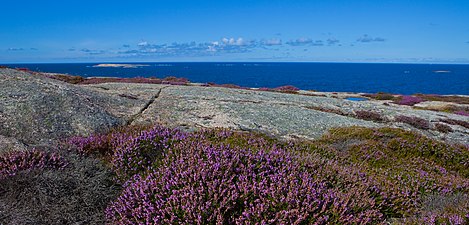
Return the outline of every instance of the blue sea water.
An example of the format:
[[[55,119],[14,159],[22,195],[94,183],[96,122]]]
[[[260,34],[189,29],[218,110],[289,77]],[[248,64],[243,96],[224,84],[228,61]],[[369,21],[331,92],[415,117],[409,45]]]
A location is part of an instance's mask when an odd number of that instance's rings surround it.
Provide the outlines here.
[[[347,100],[352,101],[367,101],[368,99],[369,98],[354,97],[353,97],[344,98]]]
[[[425,93],[430,94],[462,94],[469,95],[469,65],[419,64],[350,63],[217,63],[134,63],[149,65],[144,67],[132,68],[112,68],[92,67],[98,63],[31,64],[11,64],[6,66],[26,68],[36,71],[60,73],[85,76],[132,77],[164,77],[168,76],[185,77],[194,82],[214,82],[220,84],[234,84],[247,87],[275,87],[285,85],[292,85],[305,90],[311,90],[335,92],[365,92],[369,93],[382,92],[405,94]]]

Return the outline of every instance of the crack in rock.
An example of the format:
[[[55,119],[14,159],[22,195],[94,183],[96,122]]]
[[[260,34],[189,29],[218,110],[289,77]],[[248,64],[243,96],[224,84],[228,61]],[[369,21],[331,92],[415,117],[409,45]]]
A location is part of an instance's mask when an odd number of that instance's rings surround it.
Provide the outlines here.
[[[138,113],[134,114],[127,122],[126,125],[130,125],[139,117],[153,104],[156,99],[158,99],[163,89],[164,89],[170,86],[167,86],[160,88],[156,94],[152,96],[148,102],[140,109]]]

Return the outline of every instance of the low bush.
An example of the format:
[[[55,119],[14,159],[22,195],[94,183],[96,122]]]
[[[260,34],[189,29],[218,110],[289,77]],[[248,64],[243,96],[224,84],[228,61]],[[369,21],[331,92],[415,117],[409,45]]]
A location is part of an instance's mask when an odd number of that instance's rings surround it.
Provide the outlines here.
[[[16,68],[16,70],[24,72],[30,72],[32,71],[28,68]]]
[[[274,88],[272,89],[275,91],[286,93],[297,93],[300,89],[294,86],[290,85],[285,85],[287,86],[282,86]]]
[[[448,133],[453,131],[453,129],[449,126],[445,124],[440,123],[436,123],[438,124],[435,124],[435,129],[440,132],[444,133]]]
[[[357,110],[359,111],[355,111],[355,116],[360,119],[372,121],[379,122],[384,122],[385,120],[379,113],[375,112],[362,110]]]
[[[68,163],[60,156],[56,154],[43,152],[38,150],[32,150],[30,151],[18,151],[8,152],[1,156],[0,157],[0,180],[10,176],[14,176],[19,172],[25,170],[43,169],[47,169],[54,168],[52,169],[64,168]]]
[[[414,127],[419,129],[426,130],[430,129],[430,123],[426,120],[418,117],[410,116],[398,115],[400,116],[396,116],[395,119],[396,122],[400,122],[408,124]]]
[[[415,96],[417,96],[428,101],[434,101],[451,102],[461,104],[469,104],[469,97],[461,96],[448,96],[444,95],[428,94],[415,94]]]
[[[311,174],[301,169],[300,165],[294,161],[290,155],[281,149],[273,149],[268,152],[261,151],[255,152],[223,146],[197,145],[193,143],[181,147],[179,155],[166,157],[159,168],[144,177],[140,176],[134,177],[132,182],[128,183],[120,198],[107,209],[106,214],[112,223],[201,224],[232,224],[273,223],[286,224],[305,223],[309,224],[329,222],[342,224],[349,223],[367,223],[379,220],[381,213],[376,209],[361,206],[355,202],[347,200],[347,195],[329,187]],[[170,160],[175,156],[177,160]]]
[[[61,74],[55,74],[57,75],[53,75],[47,76],[50,78],[63,81],[68,83],[75,84],[79,84],[85,81],[86,80],[85,78],[80,76],[76,76]]]
[[[466,146],[454,146],[435,141],[412,132],[389,128],[374,129],[357,127],[332,129],[329,134],[314,142],[284,142],[254,133],[242,133],[225,130],[203,130],[190,133],[157,126],[151,129],[133,130],[130,134],[125,132],[113,132],[104,138],[89,138],[85,145],[81,145],[82,152],[93,155],[97,152],[109,152],[109,158],[104,157],[118,176],[119,183],[124,183],[123,192],[105,211],[110,224],[149,223],[197,224],[274,223],[377,224],[392,221],[405,223],[412,220],[421,221],[420,212],[425,209],[423,203],[428,196],[437,195],[444,199],[459,194],[465,198],[469,193],[469,152]],[[463,217],[469,212],[462,201],[448,206],[452,213],[433,213],[437,221],[444,221],[449,215]]]
[[[210,82],[205,85],[205,86],[214,87],[222,87],[226,88],[241,89],[249,89],[245,87],[244,87],[234,84],[218,84],[211,82]]]
[[[402,96],[395,100],[394,99],[394,103],[401,105],[405,105],[412,106],[419,103],[424,102],[425,100],[419,97],[415,96]]]
[[[306,106],[306,108],[314,110],[323,112],[332,113],[339,115],[346,116],[350,116],[350,114],[339,109],[332,108],[328,108],[316,106]]]
[[[162,81],[162,84],[179,85],[187,85],[190,81],[186,78],[180,78],[172,76],[161,79],[163,80]]]
[[[145,78],[141,77],[129,78],[103,78],[98,77],[94,78],[88,78],[79,84],[91,84],[110,83],[141,83],[158,84],[162,84],[162,80],[157,78]]]
[[[458,125],[466,128],[469,129],[469,122],[465,121],[463,121],[452,119],[440,119],[440,121],[448,124],[454,125]]]
[[[458,115],[469,116],[469,111],[465,110],[461,110],[453,112]]]
[[[395,100],[396,98],[393,94],[381,92],[379,92],[375,94],[364,94],[363,96],[371,98],[378,100]]]
[[[275,87],[277,88],[272,88],[262,87],[257,89],[257,90],[262,91],[281,92],[284,93],[288,93],[297,94],[300,89],[291,85],[284,85],[286,86]]]

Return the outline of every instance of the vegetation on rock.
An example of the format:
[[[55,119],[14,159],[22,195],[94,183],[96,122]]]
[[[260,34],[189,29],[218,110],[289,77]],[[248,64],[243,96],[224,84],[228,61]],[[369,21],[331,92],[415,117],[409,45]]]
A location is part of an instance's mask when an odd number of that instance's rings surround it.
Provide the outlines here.
[[[417,117],[413,116],[409,116],[399,115],[400,116],[396,116],[395,119],[396,122],[400,122],[408,124],[416,128],[426,130],[430,129],[430,124],[427,120]]]
[[[449,145],[429,139],[412,132],[389,128],[374,129],[357,127],[333,129],[321,139],[313,142],[283,142],[260,134],[234,132],[227,130],[204,130],[191,133],[157,126],[150,129],[130,128],[114,131],[109,134],[74,138],[69,142],[75,145],[80,153],[99,156],[111,166],[116,175],[117,181],[123,184],[123,193],[105,210],[108,221],[114,224],[143,223],[180,223],[184,224],[231,223],[274,223],[377,224],[391,222],[398,224],[443,224],[457,221],[468,222],[469,166],[469,149],[465,146]],[[444,203],[437,207],[438,202]]]
[[[360,119],[372,121],[379,122],[384,122],[385,120],[386,119],[382,117],[381,114],[380,114],[376,112],[363,110],[359,110],[355,111],[355,116]]]
[[[24,170],[44,169],[51,168],[51,169],[64,168],[68,163],[60,156],[56,154],[43,152],[38,150],[32,150],[30,151],[17,151],[7,152],[0,156],[0,180],[8,177],[13,176],[20,172]]]
[[[465,121],[458,120],[452,119],[442,119],[439,121],[449,124],[454,125],[458,125],[463,127],[469,129],[469,122]]]

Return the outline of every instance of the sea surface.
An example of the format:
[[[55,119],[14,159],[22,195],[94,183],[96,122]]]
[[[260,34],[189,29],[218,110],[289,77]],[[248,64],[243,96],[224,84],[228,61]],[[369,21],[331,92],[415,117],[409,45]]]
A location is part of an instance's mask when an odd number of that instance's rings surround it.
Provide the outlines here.
[[[164,77],[168,76],[185,77],[192,81],[201,83],[212,82],[219,84],[234,84],[246,87],[276,87],[284,85],[292,85],[304,90],[310,90],[334,92],[365,92],[369,93],[386,92],[400,94],[413,94],[417,93],[434,94],[460,94],[469,95],[469,65],[419,64],[352,63],[215,63],[146,63],[133,63],[145,65],[132,68],[95,67],[98,63],[73,63],[51,64],[11,64],[6,66],[21,68],[28,68],[35,71],[59,73],[64,73],[89,77],[95,76],[118,77]]]

